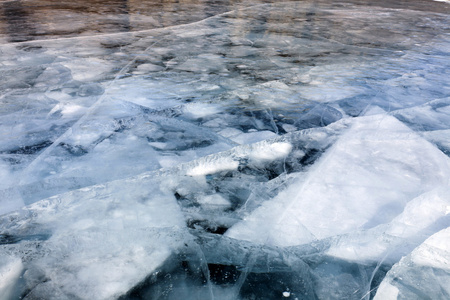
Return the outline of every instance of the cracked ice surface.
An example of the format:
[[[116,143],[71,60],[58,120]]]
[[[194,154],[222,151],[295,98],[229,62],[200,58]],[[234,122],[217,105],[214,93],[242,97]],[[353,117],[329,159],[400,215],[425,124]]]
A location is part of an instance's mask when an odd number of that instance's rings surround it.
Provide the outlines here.
[[[219,1],[204,10],[186,3],[137,16],[130,5],[130,21],[111,34],[94,34],[79,23],[79,35],[54,32],[40,35],[33,31],[28,38],[15,36],[0,46],[0,295],[7,299],[369,299],[444,298],[448,297],[448,236],[450,205],[450,143],[449,4],[436,2],[384,3],[309,1],[280,3],[240,2],[230,7]],[[8,13],[11,2],[1,8]]]
[[[348,233],[356,229],[368,229],[391,222],[394,216],[401,214],[408,202],[415,197],[436,187],[448,185],[450,176],[450,161],[447,156],[394,118],[383,114],[354,119],[351,126],[309,171],[306,177],[302,176],[298,182],[294,182],[285,190],[250,214],[244,221],[236,225],[227,232],[228,237],[277,246],[293,246]],[[421,159],[426,156],[426,160]]]

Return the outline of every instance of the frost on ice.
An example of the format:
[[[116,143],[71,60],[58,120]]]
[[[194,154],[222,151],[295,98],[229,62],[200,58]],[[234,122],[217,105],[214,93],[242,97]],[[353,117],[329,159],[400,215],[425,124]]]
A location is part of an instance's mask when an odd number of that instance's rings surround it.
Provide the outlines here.
[[[410,0],[405,8],[393,3],[331,3],[323,2],[244,3],[220,7],[213,15],[188,24],[148,30],[1,44],[0,52],[0,299],[373,299],[449,298],[448,231],[450,224],[450,97],[448,3],[428,1],[424,4]]]

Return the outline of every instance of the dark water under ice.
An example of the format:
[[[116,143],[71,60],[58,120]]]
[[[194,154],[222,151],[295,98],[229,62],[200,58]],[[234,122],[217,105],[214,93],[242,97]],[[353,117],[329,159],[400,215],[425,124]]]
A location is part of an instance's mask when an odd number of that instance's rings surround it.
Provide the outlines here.
[[[450,141],[450,4],[446,1],[245,1],[32,1],[0,1],[0,299],[427,299],[450,298]]]

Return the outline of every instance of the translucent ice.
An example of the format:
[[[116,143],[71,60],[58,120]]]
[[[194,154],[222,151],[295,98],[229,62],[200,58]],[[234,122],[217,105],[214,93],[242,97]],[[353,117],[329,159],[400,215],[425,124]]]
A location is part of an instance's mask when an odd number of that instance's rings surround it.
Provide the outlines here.
[[[422,299],[426,298],[431,299],[445,299],[449,297],[450,293],[450,263],[449,259],[450,255],[450,248],[449,244],[450,234],[450,228],[447,228],[433,235],[422,244],[394,265],[380,285],[374,299]]]
[[[450,206],[450,200],[448,197],[450,190],[448,187],[440,187],[425,193],[413,199],[405,205],[404,210],[389,223],[380,225],[368,230],[362,230],[353,234],[349,234],[338,238],[326,252],[329,255],[350,261],[373,261],[387,263],[397,262],[402,256],[406,255],[427,238],[436,232],[448,226],[448,213]]]
[[[21,258],[10,256],[6,256],[2,255],[0,259],[0,294],[1,299],[12,299],[14,293],[14,289],[20,276],[22,272],[23,266]]]
[[[438,232],[449,227],[450,84],[449,67],[448,4],[429,0],[400,2],[359,0],[331,1],[175,1],[109,1],[97,15],[95,2],[85,12],[76,0],[57,11],[45,1],[3,1],[0,9],[0,133],[0,298],[111,299],[370,299],[394,264],[380,289],[378,298],[395,291],[412,299],[432,287],[447,297],[444,267],[449,255],[440,250],[431,256],[422,251],[430,240],[434,246],[449,238]],[[85,13],[99,24],[66,24],[62,19],[72,19]],[[426,283],[421,292],[404,292],[409,279]],[[395,272],[406,274],[403,286]],[[16,22],[15,17],[24,17],[24,26]],[[49,9],[51,17],[37,18]],[[115,7],[118,14],[103,13]]]
[[[2,289],[6,289],[21,272],[22,265],[27,270],[24,275],[24,284],[28,292],[25,298],[55,298],[64,299],[74,297],[87,299],[94,295],[99,299],[110,299],[125,293],[163,263],[182,243],[185,234],[183,218],[173,195],[160,191],[157,187],[149,188],[142,179],[136,179],[115,182],[101,186],[96,186],[72,192],[37,202],[25,210],[0,219],[2,231],[10,237],[4,244],[1,250],[1,257],[12,255],[15,259],[2,265],[0,274],[6,278],[2,283]],[[24,240],[17,244],[14,240]],[[50,257],[45,253],[51,253]]]
[[[391,221],[404,210],[405,205],[415,197],[438,186],[448,185],[450,176],[450,160],[443,153],[394,118],[384,114],[354,119],[351,127],[336,143],[312,168],[306,177],[301,177],[273,199],[264,204],[227,232],[227,236],[264,244],[282,246],[290,246],[308,243],[315,240],[348,233],[360,229],[369,229]],[[427,157],[425,162],[422,157]]]

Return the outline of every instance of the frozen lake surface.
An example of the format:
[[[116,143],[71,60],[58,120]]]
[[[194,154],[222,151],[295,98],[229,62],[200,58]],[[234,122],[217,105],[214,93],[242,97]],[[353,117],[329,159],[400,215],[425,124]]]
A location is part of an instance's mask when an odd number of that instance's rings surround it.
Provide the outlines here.
[[[0,2],[0,299],[230,299],[450,299],[450,4],[446,1],[375,1],[355,0],[329,1],[119,1],[73,1],[17,0]]]

